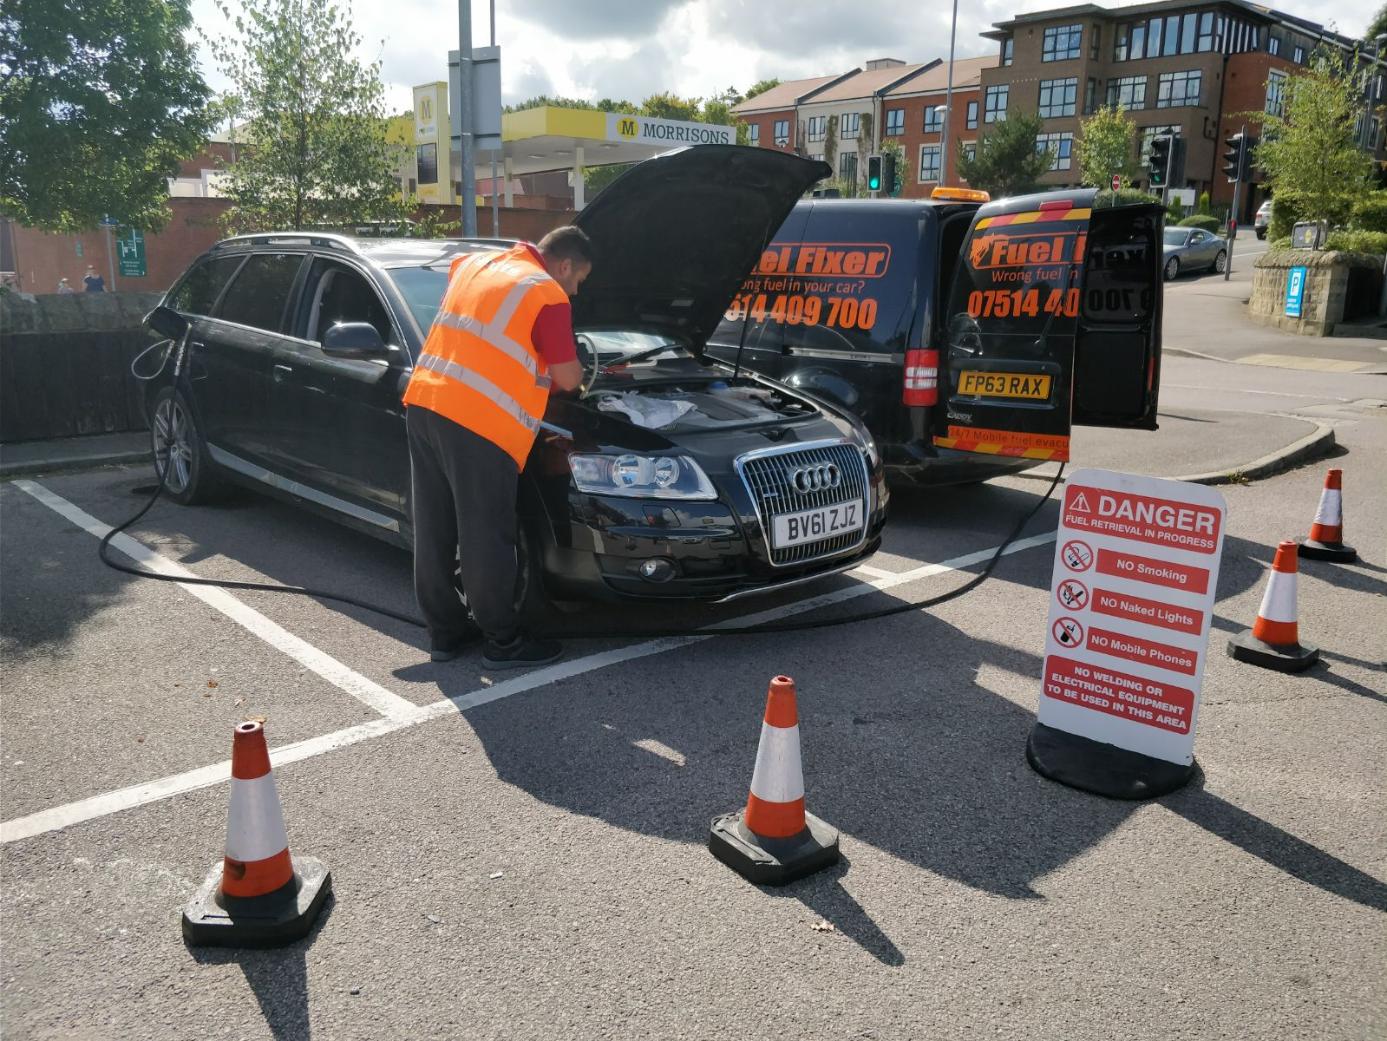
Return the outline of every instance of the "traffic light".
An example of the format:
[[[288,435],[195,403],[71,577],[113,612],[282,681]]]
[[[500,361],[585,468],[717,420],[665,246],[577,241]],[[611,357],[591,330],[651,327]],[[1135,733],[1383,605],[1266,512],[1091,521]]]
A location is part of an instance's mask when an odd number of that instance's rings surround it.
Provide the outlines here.
[[[869,155],[867,162],[867,190],[874,192],[881,191],[883,182],[882,173],[882,155]]]
[[[1152,138],[1149,154],[1148,164],[1150,175],[1150,183],[1152,187],[1165,187],[1169,176],[1172,140],[1170,136],[1163,135]]]
[[[1244,137],[1242,133],[1231,135],[1225,139],[1225,149],[1223,153],[1223,173],[1229,181],[1243,180],[1242,171],[1246,164],[1244,157]]]
[[[1253,178],[1254,152],[1259,142],[1257,137],[1249,135],[1244,135],[1241,165],[1241,180],[1249,184]]]
[[[883,193],[889,196],[894,194],[895,188],[896,164],[896,158],[894,153],[884,153],[881,157],[881,181]]]

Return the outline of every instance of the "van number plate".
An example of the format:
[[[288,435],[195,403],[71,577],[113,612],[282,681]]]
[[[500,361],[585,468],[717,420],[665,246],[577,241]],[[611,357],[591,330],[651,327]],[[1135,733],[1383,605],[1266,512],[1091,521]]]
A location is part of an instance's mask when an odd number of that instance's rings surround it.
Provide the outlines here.
[[[861,530],[864,526],[864,512],[862,501],[853,501],[773,517],[772,544],[773,548],[779,549],[822,540],[853,531]]]
[[[1024,374],[991,371],[964,370],[960,375],[959,394],[963,396],[1013,398],[1021,399],[1046,400],[1050,397],[1051,385],[1051,376],[1040,374]]]

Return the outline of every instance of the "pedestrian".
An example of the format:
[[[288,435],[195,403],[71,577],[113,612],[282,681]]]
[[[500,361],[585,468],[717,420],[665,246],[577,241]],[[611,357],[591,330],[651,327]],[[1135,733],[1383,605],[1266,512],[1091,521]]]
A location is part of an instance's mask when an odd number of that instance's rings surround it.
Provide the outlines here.
[[[58,284],[57,289],[57,294],[73,294],[74,290],[67,277],[61,277]]]
[[[561,644],[525,633],[515,604],[518,477],[531,450],[552,387],[565,392],[578,388],[583,372],[576,354],[570,300],[592,269],[591,242],[578,227],[563,226],[547,234],[536,246],[523,242],[503,251],[474,252],[452,262],[448,287],[404,396],[411,461],[415,589],[430,635],[431,660],[451,661],[471,642],[484,637],[483,663],[494,669],[544,664],[561,656]],[[452,582],[456,554],[467,605],[460,602]]]
[[[88,265],[83,279],[85,292],[90,293],[98,293],[105,291],[103,276],[96,272],[94,266]]]

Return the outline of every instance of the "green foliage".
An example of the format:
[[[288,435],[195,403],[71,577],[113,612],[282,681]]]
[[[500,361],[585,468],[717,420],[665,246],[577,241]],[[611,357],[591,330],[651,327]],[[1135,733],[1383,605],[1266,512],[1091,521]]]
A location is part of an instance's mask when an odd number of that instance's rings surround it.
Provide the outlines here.
[[[1076,156],[1082,184],[1099,188],[1109,188],[1113,174],[1120,174],[1122,187],[1128,186],[1135,173],[1136,127],[1121,105],[1115,108],[1101,108],[1092,116],[1081,121],[1079,139],[1076,146]]]
[[[1198,195],[1197,213],[1205,215],[1211,214],[1211,200],[1209,191],[1203,191]]]
[[[1387,3],[1378,9],[1364,36],[1365,41],[1371,42],[1379,35],[1387,33]]]
[[[1357,198],[1367,191],[1373,164],[1372,157],[1358,147],[1354,132],[1354,123],[1362,108],[1362,89],[1347,60],[1336,50],[1319,50],[1310,68],[1294,72],[1286,82],[1284,116],[1256,113],[1263,124],[1263,139],[1254,154],[1255,164],[1265,171],[1277,197],[1276,211],[1288,202],[1305,220],[1325,220],[1338,225],[1347,219]]]
[[[1269,240],[1290,239],[1294,224],[1303,219],[1298,202],[1291,197],[1278,194],[1274,200],[1269,221],[1267,235]]]
[[[403,227],[404,234],[408,237],[426,239],[436,239],[448,237],[461,228],[461,221],[445,219],[444,210],[436,207],[429,207],[420,211],[413,220],[405,223]]]
[[[746,93],[743,100],[750,99],[775,87],[780,84],[780,80],[773,78],[760,80],[752,85]]]
[[[167,179],[178,174],[179,162],[199,152],[213,123],[207,108],[209,92],[199,72],[193,45],[185,38],[191,24],[187,0],[114,0],[62,3],[51,0],[6,0],[0,16],[0,213],[26,224],[67,232],[93,228],[107,213],[129,226],[153,231],[167,223]]]
[[[838,141],[837,137],[838,121],[838,116],[834,114],[828,116],[826,122],[826,134],[824,146],[824,160],[834,171],[835,178],[837,174],[837,153]]]
[[[352,27],[349,12],[331,0],[243,0],[239,14],[221,9],[233,23],[236,33],[212,42],[213,52],[233,86],[230,108],[246,131],[246,145],[229,169],[223,191],[233,204],[223,219],[228,228],[240,231],[302,228],[306,225],[401,219],[404,209],[394,171],[401,151],[387,141],[383,91],[378,64],[361,65],[351,56],[360,39]]]
[[[992,130],[978,140],[976,158],[968,159],[959,141],[957,167],[960,176],[970,187],[989,191],[994,198],[1023,194],[1036,190],[1039,178],[1050,169],[1051,157],[1048,151],[1036,152],[1036,139],[1041,127],[1040,119],[1031,113],[1013,116],[993,126]]]
[[[1168,224],[1176,224],[1183,220],[1185,213],[1183,206],[1178,200],[1172,198],[1166,206],[1166,220]]]
[[[1387,231],[1373,230],[1353,230],[1337,229],[1330,232],[1326,240],[1326,249],[1339,251],[1382,255],[1387,254]]]
[[[905,173],[905,160],[903,147],[898,140],[888,139],[881,144],[880,153],[884,156],[889,154],[894,156],[895,164],[893,183],[889,187],[887,194],[896,198],[901,194]]]
[[[1198,228],[1216,234],[1221,230],[1221,225],[1218,219],[1211,215],[1205,214],[1194,214],[1177,221],[1178,226]]]
[[[1353,228],[1376,232],[1387,232],[1387,191],[1380,190],[1369,193],[1355,202],[1350,223]]]
[[[1095,197],[1094,207],[1101,208],[1143,204],[1151,204],[1160,205],[1160,199],[1144,191],[1133,188],[1123,188],[1116,192],[1106,189],[1099,191]]]

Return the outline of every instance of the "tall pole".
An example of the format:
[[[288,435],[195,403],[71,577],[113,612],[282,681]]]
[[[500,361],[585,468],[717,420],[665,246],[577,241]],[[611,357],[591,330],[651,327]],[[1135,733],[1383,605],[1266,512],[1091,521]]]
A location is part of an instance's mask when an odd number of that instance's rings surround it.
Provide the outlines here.
[[[497,163],[497,150],[493,149],[491,153],[491,191],[492,213],[492,237],[499,237],[499,197]],[[490,44],[492,48],[496,48],[496,17],[495,0],[490,0],[489,14],[490,32]]]
[[[470,0],[458,0],[460,109],[458,120],[460,140],[462,232],[464,237],[473,237],[477,235],[475,198],[476,197],[473,128],[472,40]]]
[[[950,153],[949,149],[951,122],[952,85],[955,55],[955,43],[957,23],[958,0],[953,1],[949,59],[947,73],[945,110],[941,138],[941,157],[940,180],[948,184],[948,176]]]
[[[110,292],[116,292],[116,285],[115,262],[111,227],[108,223],[105,227],[105,242],[108,261],[108,270],[110,278]]]

